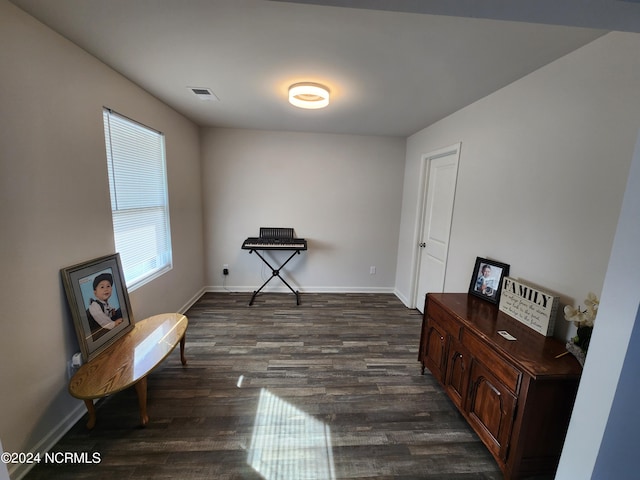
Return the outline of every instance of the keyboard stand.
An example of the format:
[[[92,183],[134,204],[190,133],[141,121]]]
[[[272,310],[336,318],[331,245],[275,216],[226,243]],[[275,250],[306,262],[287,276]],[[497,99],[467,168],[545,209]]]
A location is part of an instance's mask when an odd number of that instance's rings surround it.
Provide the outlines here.
[[[300,254],[300,250],[296,250],[276,269],[261,255],[257,249],[250,249],[248,253],[252,253],[255,251],[256,255],[272,270],[272,274],[270,278],[266,280],[258,290],[254,291],[251,299],[249,303],[250,307],[253,303],[255,298],[258,294],[274,277],[278,277],[291,291],[296,297],[296,304],[300,306],[299,292],[295,290],[287,283],[285,279],[280,276],[280,272],[285,266],[296,254]]]

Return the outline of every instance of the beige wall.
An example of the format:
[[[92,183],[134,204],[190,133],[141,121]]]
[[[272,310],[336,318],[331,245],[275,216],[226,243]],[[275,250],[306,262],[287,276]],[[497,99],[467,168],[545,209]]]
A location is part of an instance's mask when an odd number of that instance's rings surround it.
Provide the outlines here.
[[[285,271],[286,277],[303,291],[393,291],[402,190],[405,140],[401,138],[224,129],[204,129],[202,139],[205,219],[206,228],[207,284],[212,289],[221,289],[223,264],[228,264],[230,272],[225,287],[233,291],[253,291],[272,274],[256,256],[239,248],[246,237],[258,235],[260,227],[293,227],[297,235],[308,239],[309,251],[291,260]],[[287,290],[279,280],[275,279],[265,287],[265,291]],[[271,264],[275,267],[288,256],[282,251],[271,255],[279,259]],[[376,275],[370,275],[370,266],[376,266]]]
[[[164,310],[179,310],[198,294],[203,285],[222,289],[221,264],[229,264],[231,272],[226,284],[250,291],[260,280],[259,263],[239,248],[243,239],[262,226],[292,226],[310,241],[311,249],[294,272],[296,282],[310,290],[393,290],[404,299],[409,298],[416,250],[414,230],[420,156],[461,141],[462,147],[446,290],[466,291],[475,256],[489,256],[511,264],[513,274],[559,292],[564,301],[581,301],[589,290],[601,293],[640,119],[640,35],[610,34],[410,137],[405,144],[402,139],[210,129],[199,131],[194,125],[110,69],[9,4],[0,0],[0,220],[3,226],[0,249],[3,268],[0,350],[0,436],[5,451],[28,451],[49,443],[83,412],[83,406],[66,393],[65,363],[78,348],[58,273],[62,267],[113,252],[101,115],[103,104],[166,133],[174,270],[131,294],[134,313],[138,318]],[[575,428],[569,455],[563,458],[570,471],[584,447],[596,451],[602,433]],[[612,339],[600,337],[598,347],[610,354],[617,351]],[[602,403],[611,405],[611,389],[606,389]],[[557,332],[561,337],[572,334],[565,324]],[[615,354],[618,370],[625,352]],[[601,426],[609,412],[598,411]],[[369,266],[377,265],[377,275],[369,275]],[[588,393],[599,392],[593,382]],[[290,202],[279,193],[291,193]]]
[[[130,294],[134,316],[139,319],[157,312],[179,310],[199,293],[203,284],[202,216],[199,153],[199,132],[196,126],[86,53],[4,0],[0,0],[0,219],[2,226],[0,256],[2,265],[0,359],[0,435],[5,451],[28,451],[51,441],[83,412],[83,404],[67,394],[66,362],[79,349],[63,293],[59,270],[64,267],[114,252],[101,108],[107,106],[165,133],[174,264],[171,272]]]
[[[591,341],[560,463],[556,476],[556,480],[572,480],[578,478],[629,480],[636,478],[640,460],[637,453],[640,418],[636,413],[640,386],[638,379],[640,364],[640,353],[637,342],[640,331],[640,216],[640,136],[639,132],[604,284],[598,316]]]
[[[618,383],[638,310],[638,177],[638,155],[636,151],[636,174],[627,180],[640,125],[640,34],[611,33],[603,37],[408,138],[404,192],[396,286],[402,295],[410,296],[410,279],[415,256],[413,245],[415,209],[417,204],[417,175],[421,155],[456,142],[462,142],[458,182],[445,291],[467,291],[475,256],[491,257],[510,264],[512,275],[529,280],[558,293],[563,303],[582,303],[589,290],[603,297],[557,479],[591,478],[599,451],[611,452],[621,443],[638,441],[633,431],[610,431],[602,444],[615,391],[629,392],[635,387]],[[606,464],[608,459],[602,460],[600,471],[615,468],[628,474],[637,471],[637,459],[627,457],[621,465]],[[574,334],[575,328],[559,316],[555,335],[566,339]],[[620,211],[624,192],[627,210]],[[637,365],[626,365],[632,371],[637,372]],[[612,251],[617,228],[616,246]]]
[[[411,295],[410,281],[416,250],[413,241],[420,157],[425,153],[458,142],[462,144],[445,291],[466,291],[476,256],[493,258],[511,265],[511,275],[525,279],[557,293],[565,303],[582,302],[589,291],[601,292],[640,119],[640,58],[636,53],[640,45],[640,34],[609,34],[408,138],[403,205],[396,286],[407,298]],[[562,337],[566,335],[567,322],[559,322],[556,332]]]

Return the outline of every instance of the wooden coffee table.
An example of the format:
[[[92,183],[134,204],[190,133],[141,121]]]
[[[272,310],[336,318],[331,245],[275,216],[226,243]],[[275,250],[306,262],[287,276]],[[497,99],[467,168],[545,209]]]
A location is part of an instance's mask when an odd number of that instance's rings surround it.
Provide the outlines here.
[[[147,412],[147,375],[169,355],[179,342],[181,363],[185,366],[187,362],[184,355],[185,337],[188,321],[184,315],[176,313],[167,313],[150,317],[134,324],[134,328],[95,358],[80,367],[69,382],[69,391],[72,396],[84,400],[89,417],[86,427],[91,430],[96,424],[96,414],[93,400],[121,391],[133,385],[137,393],[142,425],[145,426],[149,420]]]

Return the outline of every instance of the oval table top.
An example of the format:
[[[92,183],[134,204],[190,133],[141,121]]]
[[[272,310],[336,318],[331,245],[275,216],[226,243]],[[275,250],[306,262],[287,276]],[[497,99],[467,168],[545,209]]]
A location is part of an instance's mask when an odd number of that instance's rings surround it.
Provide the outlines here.
[[[183,337],[187,329],[188,321],[186,316],[176,313],[166,313],[149,317],[134,324],[134,328],[95,358],[80,367],[70,381],[69,386],[69,393],[76,398],[88,400],[103,397],[120,391],[132,386],[148,374],[170,354]]]

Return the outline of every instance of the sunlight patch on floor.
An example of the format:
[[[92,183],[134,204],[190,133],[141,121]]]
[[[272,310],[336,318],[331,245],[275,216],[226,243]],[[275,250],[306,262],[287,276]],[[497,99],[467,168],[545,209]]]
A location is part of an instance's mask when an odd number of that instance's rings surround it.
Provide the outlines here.
[[[335,474],[331,444],[331,432],[328,426],[263,388],[262,388],[256,415],[251,443],[248,454],[247,463],[266,480],[335,480]]]

